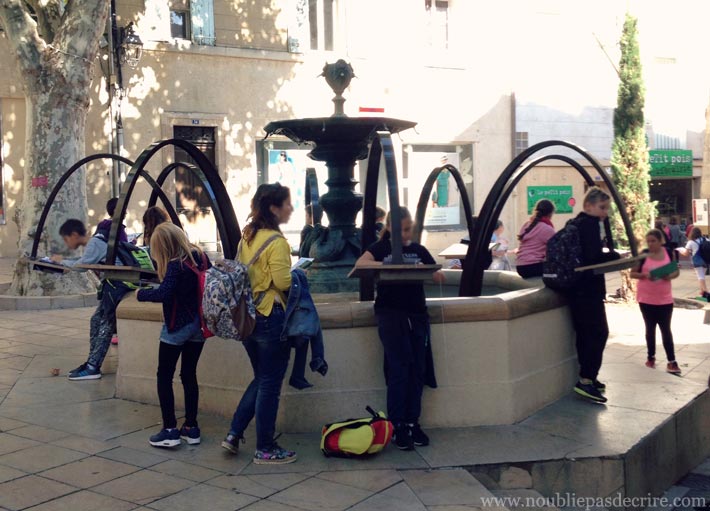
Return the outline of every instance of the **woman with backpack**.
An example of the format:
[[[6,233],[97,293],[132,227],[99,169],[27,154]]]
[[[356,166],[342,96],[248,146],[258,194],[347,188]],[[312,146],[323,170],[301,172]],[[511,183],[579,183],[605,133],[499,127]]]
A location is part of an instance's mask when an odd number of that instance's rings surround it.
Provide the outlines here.
[[[586,270],[567,293],[567,298],[576,334],[576,345],[580,369],[579,380],[573,389],[576,393],[592,401],[603,403],[608,401],[602,394],[607,387],[597,379],[602,362],[603,353],[609,333],[604,301],[606,294],[604,274],[594,274],[592,270]],[[611,196],[598,187],[591,187],[584,197],[583,210],[572,222],[578,230],[581,252],[581,267],[619,259],[619,254],[614,251],[608,216]]]
[[[232,453],[237,454],[239,441],[243,441],[244,432],[251,420],[256,417],[256,449],[253,459],[254,464],[284,464],[296,461],[296,453],[278,446],[275,439],[275,426],[280,394],[290,355],[290,345],[281,335],[284,330],[286,295],[291,285],[291,266],[290,247],[279,226],[288,222],[293,211],[289,189],[277,183],[260,185],[252,199],[250,221],[244,229],[237,259],[248,267],[248,273],[257,313],[255,330],[243,343],[254,371],[254,378],[245,391],[237,407],[228,433],[222,443],[222,447]]]
[[[680,254],[684,256],[690,255],[692,263],[697,275],[701,297],[710,301],[710,295],[707,290],[705,279],[707,264],[702,256],[703,245],[709,242],[703,236],[701,230],[697,227],[693,227],[690,232],[689,239],[685,247],[677,249]]]
[[[672,374],[682,373],[675,359],[673,339],[671,328],[671,321],[673,310],[673,299],[671,285],[671,280],[679,276],[678,270],[654,280],[650,272],[669,264],[673,261],[671,251],[663,247],[663,233],[657,229],[652,229],[647,233],[646,238],[648,249],[644,251],[648,256],[630,273],[631,278],[639,279],[637,287],[637,298],[646,328],[647,356],[646,367],[655,368],[655,358],[656,344],[655,340],[656,324],[660,328],[664,348],[668,361],[666,371]]]
[[[422,394],[427,374],[427,352],[430,348],[430,328],[423,283],[419,281],[390,283],[380,281],[377,285],[377,292],[374,307],[378,328],[378,333],[384,349],[387,392],[387,416],[394,426],[394,445],[400,449],[411,450],[416,446],[429,446],[429,438],[422,430],[419,424]],[[402,206],[400,210],[403,258],[413,263],[435,264],[434,259],[425,247],[412,241],[414,223],[408,210]],[[355,265],[381,263],[392,256],[391,231],[391,210],[386,219],[386,224],[379,241],[370,246],[357,261]],[[434,282],[444,283],[444,273],[439,271],[433,274]]]
[[[536,203],[533,213],[528,222],[523,225],[518,236],[519,246],[516,253],[516,269],[519,275],[524,278],[539,277],[543,275],[543,262],[546,256],[546,245],[550,238],[556,233],[551,220],[555,210],[554,204],[545,198]]]
[[[204,344],[204,338],[201,331],[199,272],[205,271],[211,266],[208,257],[197,247],[190,244],[183,230],[174,224],[165,222],[155,227],[150,239],[151,257],[155,260],[157,272],[162,284],[157,289],[142,289],[137,292],[138,301],[160,302],[163,306],[164,323],[160,335],[157,378],[157,388],[164,426],[160,432],[150,437],[150,445],[157,447],[174,447],[180,445],[182,438],[189,444],[199,444],[201,440],[197,417],[199,390],[196,374],[196,369]],[[180,375],[184,391],[185,411],[185,423],[178,430],[174,407],[173,378],[177,362],[182,357]]]

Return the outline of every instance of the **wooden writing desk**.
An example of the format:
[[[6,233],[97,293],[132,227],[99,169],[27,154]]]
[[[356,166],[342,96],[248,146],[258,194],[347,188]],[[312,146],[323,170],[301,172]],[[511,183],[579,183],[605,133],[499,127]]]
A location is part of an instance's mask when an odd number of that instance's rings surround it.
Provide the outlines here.
[[[122,266],[118,265],[94,264],[77,264],[74,268],[85,270],[92,270],[102,274],[104,278],[115,280],[125,281],[134,283],[138,283],[142,280],[155,280],[157,277],[157,272],[154,270],[150,270],[137,267]]]
[[[432,274],[443,267],[438,264],[369,264],[354,267],[348,275],[349,278],[373,278],[377,280],[395,282],[427,281],[432,279]]]

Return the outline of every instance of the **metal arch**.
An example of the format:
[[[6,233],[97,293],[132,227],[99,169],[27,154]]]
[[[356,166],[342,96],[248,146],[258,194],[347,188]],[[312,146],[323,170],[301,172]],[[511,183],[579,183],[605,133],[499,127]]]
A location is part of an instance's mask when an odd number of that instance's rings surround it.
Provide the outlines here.
[[[561,146],[569,148],[584,157],[598,172],[600,176],[607,186],[614,201],[617,205],[629,240],[632,255],[637,255],[637,248],[631,224],[625,210],[625,206],[611,180],[597,161],[582,148],[569,142],[557,140],[550,140],[533,145],[514,158],[501,174],[492,187],[480,211],[474,235],[471,240],[467,253],[459,291],[459,296],[479,296],[482,288],[485,252],[482,248],[487,247],[495,226],[495,221],[512,190],[508,183],[515,176],[523,162],[540,150],[552,146]],[[520,177],[535,166],[530,165],[520,173]],[[581,164],[573,165],[576,170],[580,170]],[[584,178],[593,184],[593,180],[588,179],[588,173]],[[554,155],[563,161],[562,155]]]
[[[238,222],[234,213],[229,196],[213,164],[192,144],[186,141],[177,139],[169,139],[153,143],[143,151],[131,168],[122,187],[115,214],[120,218],[124,217],[128,202],[135,186],[139,174],[144,168],[148,162],[161,148],[170,145],[183,149],[197,164],[196,172],[209,197],[222,242],[224,256],[232,260],[236,255],[236,251],[241,235]],[[114,260],[116,253],[115,241],[118,231],[118,224],[114,222],[111,229],[107,256],[107,260]]]
[[[310,205],[312,210],[312,220],[314,225],[322,223],[323,210],[320,204],[320,198],[316,170],[313,168],[306,168],[305,187],[305,202],[306,206]]]
[[[413,237],[413,241],[420,243],[421,237],[424,227],[424,222],[425,216],[433,186],[439,174],[444,170],[448,170],[453,176],[456,182],[463,204],[467,228],[471,240],[473,236],[473,223],[472,219],[473,213],[468,194],[462,177],[458,169],[450,164],[446,165],[433,169],[425,182],[424,186],[420,195],[417,207],[415,221],[415,229]]]
[[[366,176],[363,210],[363,221],[361,242],[363,254],[375,240],[375,225],[377,189],[380,166],[380,158],[384,156],[391,221],[392,264],[399,264],[403,262],[402,254],[401,217],[398,182],[393,145],[390,131],[377,131],[371,145]],[[365,301],[374,299],[374,283],[372,279],[360,278],[360,300]]]
[[[199,174],[197,174],[197,168],[189,162],[174,162],[163,168],[156,180],[157,186],[152,192],[148,203],[148,207],[152,207],[155,206],[158,197],[160,193],[164,194],[162,187],[169,176],[176,168],[183,167],[193,172],[199,179]],[[172,207],[172,212],[168,211],[172,222],[182,228],[178,213]]]
[[[133,165],[131,161],[124,157],[107,153],[98,154],[86,157],[80,160],[70,167],[62,176],[55,185],[49,195],[46,201],[35,231],[32,249],[30,255],[31,259],[36,257],[42,232],[50,209],[59,192],[65,183],[73,173],[87,163],[99,159],[111,159],[120,161],[129,165]]]

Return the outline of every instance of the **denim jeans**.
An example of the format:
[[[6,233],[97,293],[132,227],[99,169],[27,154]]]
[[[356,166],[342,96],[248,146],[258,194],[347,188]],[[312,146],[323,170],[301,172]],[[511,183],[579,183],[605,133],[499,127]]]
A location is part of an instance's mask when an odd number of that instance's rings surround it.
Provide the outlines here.
[[[254,378],[248,386],[237,407],[230,428],[230,433],[240,437],[252,419],[256,417],[256,446],[258,450],[269,450],[273,445],[273,441],[280,394],[290,355],[290,344],[281,338],[285,316],[283,308],[275,303],[270,316],[257,315],[255,331],[244,343],[254,372]]]

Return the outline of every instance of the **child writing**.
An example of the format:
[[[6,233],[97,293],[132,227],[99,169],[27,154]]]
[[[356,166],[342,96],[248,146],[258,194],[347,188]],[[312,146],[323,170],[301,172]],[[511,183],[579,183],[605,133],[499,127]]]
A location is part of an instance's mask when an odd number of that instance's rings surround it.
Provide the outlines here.
[[[576,334],[576,345],[580,370],[580,378],[574,388],[575,392],[592,401],[603,403],[608,401],[602,394],[607,387],[597,379],[602,362],[603,353],[609,333],[604,301],[606,294],[604,274],[594,274],[592,270],[586,270],[573,288],[567,293],[567,297]],[[608,219],[610,204],[610,196],[599,187],[591,187],[586,193],[583,203],[583,211],[573,220],[578,229],[582,256],[581,265],[586,266],[619,259],[619,254],[613,251],[613,244]]]
[[[377,293],[374,306],[379,336],[384,349],[386,363],[387,405],[388,417],[395,425],[394,442],[399,449],[412,450],[415,446],[427,446],[430,440],[419,425],[423,387],[425,380],[427,351],[429,347],[430,329],[423,283],[385,283],[381,281],[377,285]],[[413,220],[407,208],[401,208],[401,227],[404,260],[416,260],[425,264],[435,264],[434,259],[425,247],[412,241],[413,231]],[[385,228],[379,241],[370,246],[357,261],[356,265],[382,262],[392,254],[391,233],[391,212],[387,215]],[[444,274],[439,270],[433,276],[435,282],[440,283],[444,282]]]
[[[670,250],[666,250],[663,245],[663,232],[657,229],[652,229],[646,234],[647,250],[647,256],[640,265],[630,273],[631,278],[639,279],[637,287],[637,298],[646,328],[647,356],[646,367],[655,368],[655,356],[656,346],[655,337],[657,324],[660,329],[664,348],[668,361],[666,371],[672,374],[682,373],[675,359],[673,339],[671,328],[671,321],[673,310],[673,299],[671,287],[671,280],[680,276],[677,270],[658,279],[654,279],[649,273],[653,270],[669,264],[673,260]]]
[[[700,253],[700,246],[704,241],[701,230],[697,227],[693,227],[690,231],[689,239],[685,247],[676,249],[681,255],[686,256],[691,255],[691,259],[697,276],[701,297],[710,300],[710,295],[707,291],[705,279],[707,266]]]
[[[554,204],[545,198],[536,203],[533,213],[528,222],[523,225],[518,236],[519,246],[516,252],[516,269],[519,275],[524,278],[539,277],[543,275],[543,265],[546,255],[547,242],[556,233],[551,220],[555,210]]]
[[[204,271],[211,266],[207,257],[198,247],[191,245],[182,229],[170,223],[162,223],[155,228],[150,239],[151,256],[155,261],[161,284],[157,289],[140,289],[137,294],[138,301],[162,302],[164,322],[160,336],[157,378],[157,387],[163,422],[163,429],[148,440],[154,447],[173,447],[179,445],[182,437],[188,444],[199,444],[201,439],[197,419],[199,392],[196,374],[196,369],[204,343],[200,324],[197,268]],[[178,431],[174,407],[174,397],[172,383],[177,361],[182,356],[180,375],[184,391],[185,411],[185,422]]]
[[[492,243],[497,243],[498,245],[496,249],[491,252],[492,257],[492,261],[489,267],[492,270],[510,270],[511,268],[510,262],[507,256],[507,252],[509,245],[509,241],[503,237],[504,229],[504,225],[501,220],[497,220],[491,240]]]

